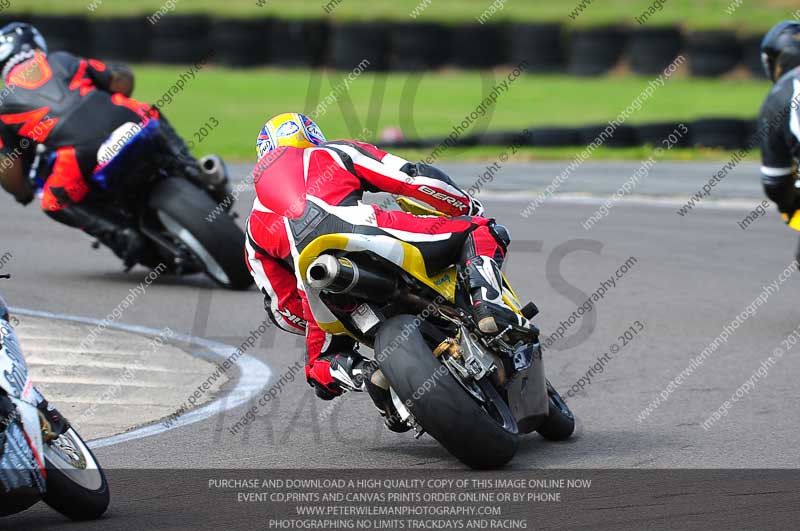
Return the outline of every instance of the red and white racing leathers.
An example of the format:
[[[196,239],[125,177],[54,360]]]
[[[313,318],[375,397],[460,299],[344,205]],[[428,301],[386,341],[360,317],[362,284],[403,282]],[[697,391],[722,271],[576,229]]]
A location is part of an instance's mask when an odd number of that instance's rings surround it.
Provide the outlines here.
[[[306,375],[309,383],[323,386],[334,395],[340,393],[330,373],[328,361],[319,356],[352,348],[353,341],[343,336],[334,338],[320,329],[315,322],[301,281],[296,275],[295,260],[305,244],[321,234],[333,232],[354,232],[388,235],[416,246],[421,250],[428,266],[441,269],[459,262],[466,249],[466,256],[487,256],[501,262],[505,251],[490,228],[493,220],[475,215],[483,212],[480,204],[458,188],[444,173],[430,166],[412,163],[363,142],[340,140],[305,149],[281,147],[267,154],[254,169],[257,195],[247,225],[246,253],[248,265],[257,285],[265,295],[265,306],[273,323],[287,332],[306,335],[307,357]],[[364,192],[380,191],[417,199],[452,217],[422,217],[360,203]],[[320,211],[329,214],[316,230],[299,235],[290,228],[290,220],[302,220],[304,229],[320,218]]]

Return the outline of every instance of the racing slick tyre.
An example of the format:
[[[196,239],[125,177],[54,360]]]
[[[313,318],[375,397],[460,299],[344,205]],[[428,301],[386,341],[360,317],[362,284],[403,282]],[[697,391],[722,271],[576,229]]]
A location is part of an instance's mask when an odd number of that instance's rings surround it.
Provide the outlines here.
[[[223,212],[209,220],[217,212],[218,207],[208,195],[187,180],[176,178],[168,178],[155,185],[148,202],[158,213],[158,217],[167,230],[189,248],[197,259],[203,264],[206,274],[219,284],[229,289],[243,290],[252,286],[253,280],[244,261],[243,253],[245,237],[242,231],[231,217]]]
[[[520,444],[519,430],[512,416],[510,426],[507,421],[502,423],[469,394],[433,354],[420,329],[418,319],[410,315],[402,315],[388,319],[378,331],[375,343],[376,358],[381,369],[399,398],[405,404],[420,426],[463,463],[474,469],[495,469],[503,466],[513,458]],[[511,412],[501,399],[491,403],[498,409],[495,413],[506,418]],[[506,412],[500,411],[505,406]]]
[[[548,416],[544,423],[535,430],[543,437],[552,441],[562,441],[567,439],[574,433],[575,427],[575,418],[571,411],[559,394],[548,381],[547,387],[549,402],[549,411]]]
[[[71,428],[56,439],[45,445],[44,451],[47,476],[47,491],[43,499],[45,503],[63,515],[76,521],[97,519],[105,513],[110,501],[110,493],[105,474],[92,453],[75,430]]]

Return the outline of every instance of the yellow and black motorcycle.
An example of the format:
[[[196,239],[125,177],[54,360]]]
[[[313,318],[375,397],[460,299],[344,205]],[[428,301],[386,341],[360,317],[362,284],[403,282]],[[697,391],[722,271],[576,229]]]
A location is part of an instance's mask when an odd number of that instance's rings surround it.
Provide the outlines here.
[[[418,437],[427,432],[467,466],[480,469],[498,468],[509,462],[518,450],[521,436],[536,431],[549,440],[564,440],[573,434],[575,422],[573,414],[545,377],[537,329],[533,328],[521,336],[508,330],[492,337],[482,334],[472,319],[468,299],[455,266],[429,276],[419,249],[407,243],[387,236],[344,233],[320,236],[304,248],[297,262],[317,324],[329,334],[347,334],[374,351],[380,370],[374,377],[389,385],[392,401],[402,422],[414,429]],[[524,306],[504,277],[503,298],[509,307],[531,319],[539,312],[533,302]],[[443,215],[402,197],[397,202],[406,211],[421,215]]]

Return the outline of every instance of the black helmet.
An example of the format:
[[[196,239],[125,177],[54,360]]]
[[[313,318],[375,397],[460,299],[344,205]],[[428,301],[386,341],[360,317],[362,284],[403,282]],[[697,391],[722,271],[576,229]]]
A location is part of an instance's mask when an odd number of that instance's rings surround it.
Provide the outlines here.
[[[767,76],[774,82],[787,72],[800,65],[800,23],[792,21],[784,21],[773,27],[764,38],[761,45],[761,56]]]
[[[4,80],[12,68],[18,64],[32,57],[36,49],[40,49],[47,54],[47,46],[45,41],[41,34],[36,28],[31,25],[26,23],[15,22],[7,25],[0,29],[0,76]]]

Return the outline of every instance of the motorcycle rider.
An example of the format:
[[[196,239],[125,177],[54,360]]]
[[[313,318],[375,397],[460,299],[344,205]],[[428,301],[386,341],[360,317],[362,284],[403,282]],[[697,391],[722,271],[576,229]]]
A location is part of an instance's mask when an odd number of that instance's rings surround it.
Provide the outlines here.
[[[438,271],[457,263],[460,277],[471,295],[473,316],[484,333],[502,333],[509,324],[527,327],[529,322],[502,303],[500,269],[510,240],[505,229],[483,215],[483,205],[457,187],[445,173],[432,166],[407,161],[369,144],[353,140],[327,141],[318,125],[300,113],[283,113],[267,121],[258,136],[256,148],[259,161],[253,172],[257,196],[247,223],[246,253],[250,270],[265,299],[265,309],[275,325],[285,331],[306,336],[306,378],[321,399],[330,400],[348,390],[367,390],[391,429],[397,431],[405,429],[396,417],[387,388],[375,374],[377,364],[355,352],[356,342],[347,336],[331,336],[319,328],[312,314],[322,310],[305,293],[302,279],[296,277],[296,259],[305,246],[319,235],[340,232],[390,236],[412,244],[420,250],[430,271]],[[363,193],[381,191],[422,200],[450,217],[417,216],[360,203]]]
[[[800,23],[792,21],[784,21],[773,27],[766,35],[761,44],[762,60],[768,77],[773,81],[774,85],[762,106],[759,119],[759,125],[761,138],[762,174],[762,183],[767,197],[776,204],[784,220],[789,223],[800,207],[800,203],[795,185],[796,177],[796,162],[800,156],[800,67]],[[800,260],[800,247],[796,255]]]
[[[0,184],[24,206],[34,200],[34,191],[29,188],[27,176],[38,144],[52,154],[52,167],[45,167],[47,176],[41,199],[41,207],[50,218],[69,226],[79,228],[112,249],[130,268],[145,245],[138,232],[92,207],[90,200],[94,186],[90,177],[108,155],[106,143],[112,133],[127,126],[141,128],[151,120],[158,120],[165,142],[186,169],[188,175],[198,175],[201,169],[183,141],[157,109],[131,98],[134,86],[134,75],[127,66],[80,58],[63,51],[48,53],[46,42],[38,30],[29,24],[14,22],[0,29],[0,74],[6,86],[0,94]]]

